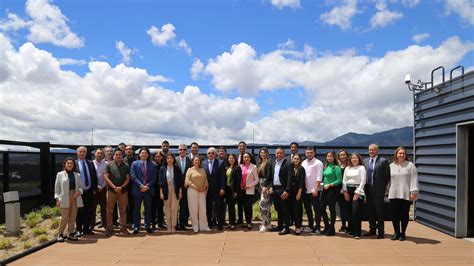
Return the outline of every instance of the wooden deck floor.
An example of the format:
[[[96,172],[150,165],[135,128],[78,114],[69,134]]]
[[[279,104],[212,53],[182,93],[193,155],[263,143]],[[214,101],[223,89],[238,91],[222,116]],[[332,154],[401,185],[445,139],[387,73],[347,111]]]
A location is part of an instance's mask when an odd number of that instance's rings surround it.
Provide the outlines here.
[[[189,231],[170,235],[160,231],[151,236],[141,233],[136,236],[121,237],[117,236],[106,238],[100,234],[84,238],[74,243],[58,243],[14,262],[13,265],[49,265],[53,264],[72,265],[152,264],[181,265],[207,265],[211,264],[258,265],[282,265],[379,264],[413,265],[418,264],[437,265],[446,265],[457,264],[474,265],[474,243],[461,239],[457,239],[414,222],[410,222],[406,242],[391,241],[392,227],[388,221],[386,227],[387,232],[385,240],[378,240],[373,237],[368,237],[357,240],[345,236],[340,233],[333,237],[307,235],[297,236],[291,235],[279,236],[275,233],[260,233],[255,229],[249,232],[242,230],[193,234]]]

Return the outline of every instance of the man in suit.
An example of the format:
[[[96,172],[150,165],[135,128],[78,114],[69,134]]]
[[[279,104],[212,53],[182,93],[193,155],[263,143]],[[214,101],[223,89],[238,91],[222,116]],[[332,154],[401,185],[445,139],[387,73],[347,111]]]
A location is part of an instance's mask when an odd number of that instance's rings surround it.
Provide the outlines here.
[[[127,164],[129,168],[135,160],[136,161],[137,159],[135,155],[134,147],[131,145],[127,145],[125,149],[125,153],[126,153],[125,157],[123,158],[123,162]],[[134,206],[133,201],[133,197],[132,193],[128,193],[128,197],[127,216],[127,224],[132,226],[133,222],[133,208]],[[117,211],[118,211],[116,206],[114,209],[114,224],[117,223],[117,219],[116,215]],[[130,191],[131,189],[132,183],[131,181],[128,185],[127,190]]]
[[[271,231],[279,231],[279,235],[284,235],[289,234],[290,218],[290,208],[288,199],[291,188],[288,176],[288,169],[292,164],[285,158],[284,153],[284,148],[278,147],[275,153],[275,160],[271,163],[270,174],[266,181],[265,187],[269,188],[269,191],[272,196],[275,207],[278,214],[278,226]]]
[[[190,146],[191,146],[191,153],[187,155],[192,162],[194,158],[194,157],[199,156],[200,156],[202,162],[204,159],[203,157],[199,155],[199,144],[196,142],[192,142]]]
[[[177,230],[181,230],[184,231],[188,225],[189,215],[188,205],[187,198],[187,189],[185,186],[183,189],[182,197],[179,203],[180,206],[178,223]],[[186,174],[189,168],[192,167],[192,163],[190,159],[187,155],[187,148],[186,144],[180,144],[178,148],[179,156],[176,157],[176,165],[179,167],[184,178],[186,177]]]
[[[138,234],[141,219],[140,208],[142,201],[144,202],[145,210],[145,228],[147,233],[151,234],[154,232],[151,228],[151,211],[152,199],[155,195],[154,186],[157,181],[158,172],[154,164],[149,161],[150,153],[149,148],[142,147],[139,152],[139,160],[133,162],[130,171],[133,185],[131,191],[133,195],[134,207],[133,234]]]
[[[207,154],[208,158],[203,161],[202,166],[205,170],[207,175],[209,187],[208,192],[206,198],[206,207],[207,217],[209,225],[211,225],[212,217],[212,209],[215,205],[216,210],[218,230],[223,230],[224,222],[225,218],[224,201],[223,202],[225,191],[225,176],[222,170],[216,157],[216,149],[212,147],[208,149]]]
[[[77,148],[77,154],[76,167],[75,172],[80,173],[84,186],[82,197],[84,205],[84,207],[79,209],[76,220],[77,236],[81,236],[84,234],[89,235],[93,235],[91,222],[92,220],[92,215],[96,215],[93,212],[93,202],[94,196],[97,192],[98,181],[96,171],[94,166],[90,160],[86,159],[87,149],[84,145]]]
[[[366,236],[371,236],[376,234],[376,228],[378,231],[378,239],[384,239],[384,198],[387,185],[390,180],[390,168],[388,160],[378,155],[379,149],[378,145],[372,144],[368,147],[369,158],[364,158],[363,163],[367,171],[367,182],[364,190],[367,198],[367,211],[369,218],[370,229],[368,233],[364,234]]]

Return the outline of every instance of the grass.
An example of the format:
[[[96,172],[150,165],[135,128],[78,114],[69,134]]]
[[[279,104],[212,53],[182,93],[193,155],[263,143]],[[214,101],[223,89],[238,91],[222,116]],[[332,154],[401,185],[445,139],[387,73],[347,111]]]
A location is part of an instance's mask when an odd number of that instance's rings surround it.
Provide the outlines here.
[[[6,225],[4,224],[0,224],[0,234],[3,234],[6,230]]]
[[[49,241],[48,236],[44,234],[43,234],[39,236],[38,239],[39,243],[44,243],[48,241]]]
[[[39,213],[43,219],[48,219],[56,217],[61,215],[60,210],[59,208],[53,208],[49,206],[43,206],[39,211]],[[58,209],[59,210],[59,214],[58,216],[57,210],[54,209]]]
[[[9,238],[4,238],[4,239],[0,241],[0,250],[12,248],[10,247],[13,247],[13,241]]]
[[[31,212],[25,216],[25,222],[30,228],[34,228],[35,226],[41,222],[42,218],[40,213],[38,212]]]
[[[51,224],[50,229],[55,229],[59,228],[60,224],[60,219],[54,219]]]
[[[31,248],[32,246],[31,242],[27,241],[23,243],[23,249],[26,249],[24,250]]]
[[[32,233],[36,236],[42,235],[46,235],[47,233],[47,229],[43,227],[40,227],[32,229]]]

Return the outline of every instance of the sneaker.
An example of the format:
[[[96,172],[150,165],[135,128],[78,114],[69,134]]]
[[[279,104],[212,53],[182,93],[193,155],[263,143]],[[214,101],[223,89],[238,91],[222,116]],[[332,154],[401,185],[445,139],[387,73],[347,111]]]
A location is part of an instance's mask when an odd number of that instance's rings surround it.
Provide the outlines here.
[[[59,234],[57,238],[57,242],[61,242],[60,243],[64,242],[65,238],[63,234]]]
[[[311,234],[318,235],[322,234],[321,233],[320,229],[318,228],[314,228],[313,230],[312,228]]]
[[[360,239],[360,236],[359,235],[355,235],[354,239],[355,238],[356,239]]]
[[[250,230],[252,229],[252,225],[251,224],[247,224],[247,229]]]
[[[260,225],[260,230],[259,231],[260,233],[264,233],[267,232],[267,228],[266,227],[262,225],[261,227]]]
[[[72,233],[68,235],[67,239],[71,241],[77,241],[80,239],[75,235],[77,234],[72,234]]]
[[[295,231],[295,235],[301,235],[301,229],[300,228],[296,228]]]
[[[235,230],[235,225],[230,225],[230,230]]]
[[[199,231],[207,232],[210,232],[212,230],[208,227],[204,228]]]
[[[198,233],[199,231],[200,230],[196,227],[193,227],[193,229],[194,233]]]

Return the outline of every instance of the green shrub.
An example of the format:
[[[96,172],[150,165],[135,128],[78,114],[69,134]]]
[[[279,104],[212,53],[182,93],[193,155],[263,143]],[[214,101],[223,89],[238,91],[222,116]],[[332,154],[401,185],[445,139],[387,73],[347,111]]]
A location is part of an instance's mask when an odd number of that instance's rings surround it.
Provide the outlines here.
[[[53,219],[51,224],[50,229],[55,229],[59,228],[60,224],[60,219]]]
[[[36,225],[40,223],[42,218],[41,217],[40,213],[36,212],[30,212],[30,213],[26,215],[25,219],[25,223],[31,228],[35,227]]]
[[[38,239],[39,243],[44,243],[48,241],[49,241],[48,236],[44,234],[43,234],[39,236]]]
[[[43,235],[47,233],[47,229],[42,227],[40,227],[32,229],[32,233],[36,236]]]
[[[23,247],[25,250],[31,248],[32,246],[31,242],[27,241],[23,243]]]
[[[59,207],[56,207],[52,208],[53,217],[61,217],[61,209]]]
[[[13,247],[13,241],[9,238],[5,238],[0,241],[0,250],[8,249],[12,247]]]
[[[46,206],[42,207],[39,211],[39,213],[43,219],[48,219],[53,217],[54,216],[53,212],[53,208],[52,208],[48,206]]]
[[[4,233],[6,230],[6,225],[4,224],[0,224],[0,233]]]

